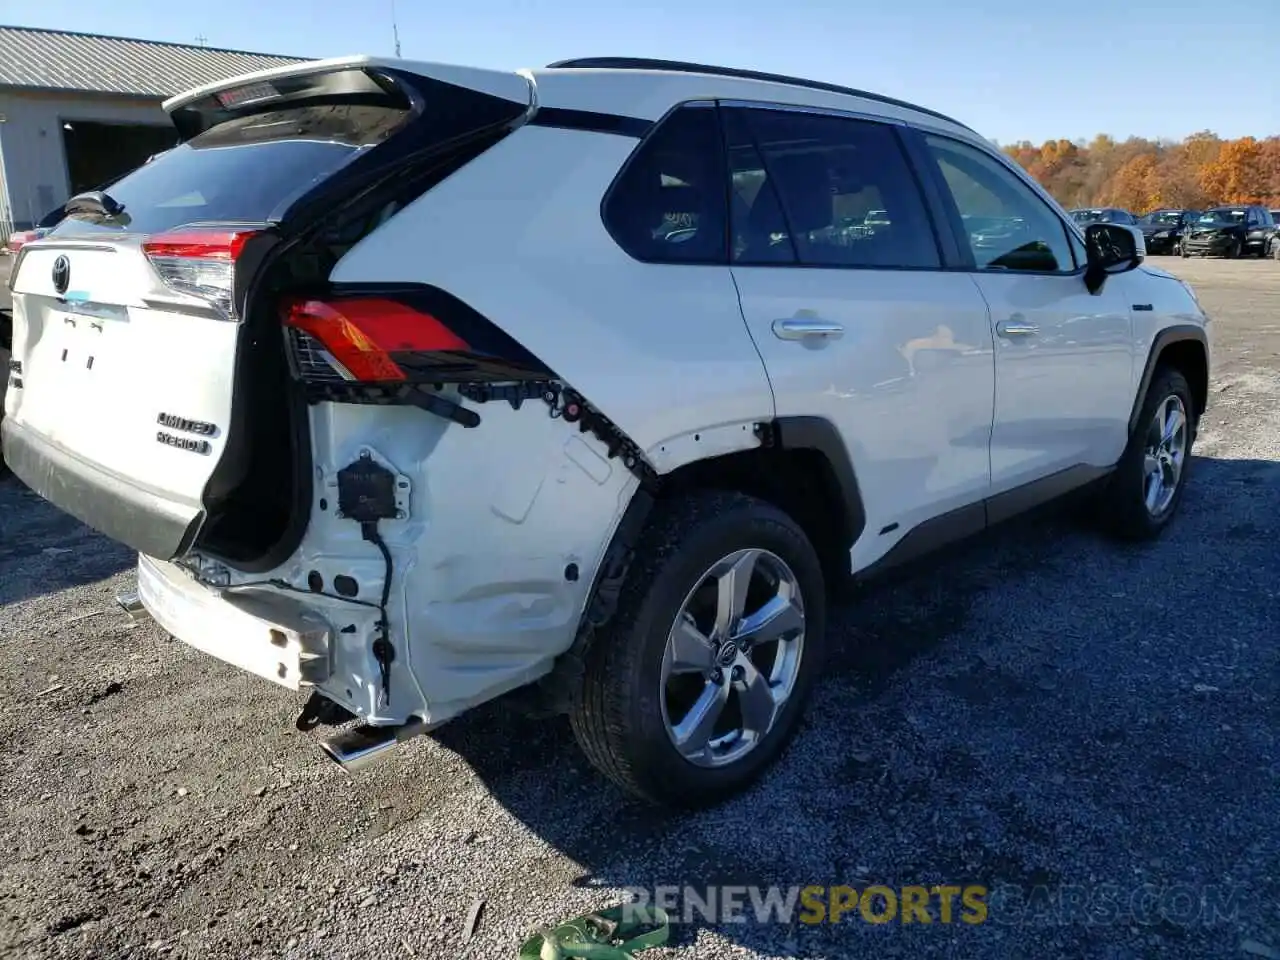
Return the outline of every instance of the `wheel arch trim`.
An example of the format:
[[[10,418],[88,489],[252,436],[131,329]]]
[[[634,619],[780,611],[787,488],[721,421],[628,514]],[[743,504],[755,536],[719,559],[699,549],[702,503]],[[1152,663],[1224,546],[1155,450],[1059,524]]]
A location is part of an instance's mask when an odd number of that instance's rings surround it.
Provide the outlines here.
[[[830,465],[843,506],[842,538],[849,550],[863,533],[866,523],[866,511],[849,451],[837,427],[827,418],[812,416],[783,416],[775,418],[772,424],[775,443],[782,450],[812,450],[822,455]]]
[[[1137,389],[1129,418],[1129,433],[1135,429],[1156,368],[1164,351],[1172,344],[1191,341],[1199,344],[1203,351],[1207,369],[1209,355],[1207,334],[1203,327],[1192,324],[1181,324],[1164,328],[1157,332],[1152,342]]]

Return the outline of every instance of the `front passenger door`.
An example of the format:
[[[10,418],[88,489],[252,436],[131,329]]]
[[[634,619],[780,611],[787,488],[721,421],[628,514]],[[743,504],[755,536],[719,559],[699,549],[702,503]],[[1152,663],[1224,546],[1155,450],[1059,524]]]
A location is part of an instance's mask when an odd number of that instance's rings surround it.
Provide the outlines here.
[[[1133,392],[1132,290],[1137,289],[1133,275],[1111,275],[1097,294],[1091,296],[1083,281],[1084,263],[1064,222],[1052,208],[998,158],[973,145],[941,135],[922,135],[923,147],[943,193],[958,240],[970,260],[970,275],[990,306],[996,350],[995,411],[991,455],[993,493],[999,493],[1066,470],[1078,478],[1115,464],[1126,445]],[[1006,223],[1006,229],[976,233],[964,225],[977,218]]]

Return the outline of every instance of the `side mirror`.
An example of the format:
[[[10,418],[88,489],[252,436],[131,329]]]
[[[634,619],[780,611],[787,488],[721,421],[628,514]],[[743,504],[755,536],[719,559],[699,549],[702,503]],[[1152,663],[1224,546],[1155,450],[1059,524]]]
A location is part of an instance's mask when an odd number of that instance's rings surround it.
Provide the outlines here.
[[[1085,235],[1088,262],[1084,279],[1090,293],[1095,294],[1100,291],[1108,275],[1126,272],[1134,269],[1142,263],[1146,255],[1145,239],[1139,227],[1107,223],[1095,223],[1086,226]]]

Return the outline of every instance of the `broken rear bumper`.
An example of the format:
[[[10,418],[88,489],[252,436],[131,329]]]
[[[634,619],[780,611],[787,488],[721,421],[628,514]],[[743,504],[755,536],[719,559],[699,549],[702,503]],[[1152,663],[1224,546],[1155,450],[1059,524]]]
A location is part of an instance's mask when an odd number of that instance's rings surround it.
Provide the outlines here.
[[[324,618],[295,599],[270,590],[251,589],[229,592],[199,584],[176,565],[141,555],[138,566],[138,598],[152,618],[167,632],[202,652],[294,691],[325,682],[332,675],[331,627]]]

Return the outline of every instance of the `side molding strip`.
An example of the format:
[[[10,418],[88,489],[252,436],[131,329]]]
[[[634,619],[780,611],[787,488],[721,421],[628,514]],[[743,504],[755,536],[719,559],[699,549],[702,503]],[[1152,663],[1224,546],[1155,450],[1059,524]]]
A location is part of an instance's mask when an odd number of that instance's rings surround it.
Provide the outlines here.
[[[989,528],[1061,497],[1109,475],[1114,469],[1080,464],[979,502],[967,505],[930,519],[909,530],[895,546],[876,562],[856,573],[858,579],[871,579],[889,570],[931,554],[944,547],[968,538]]]

